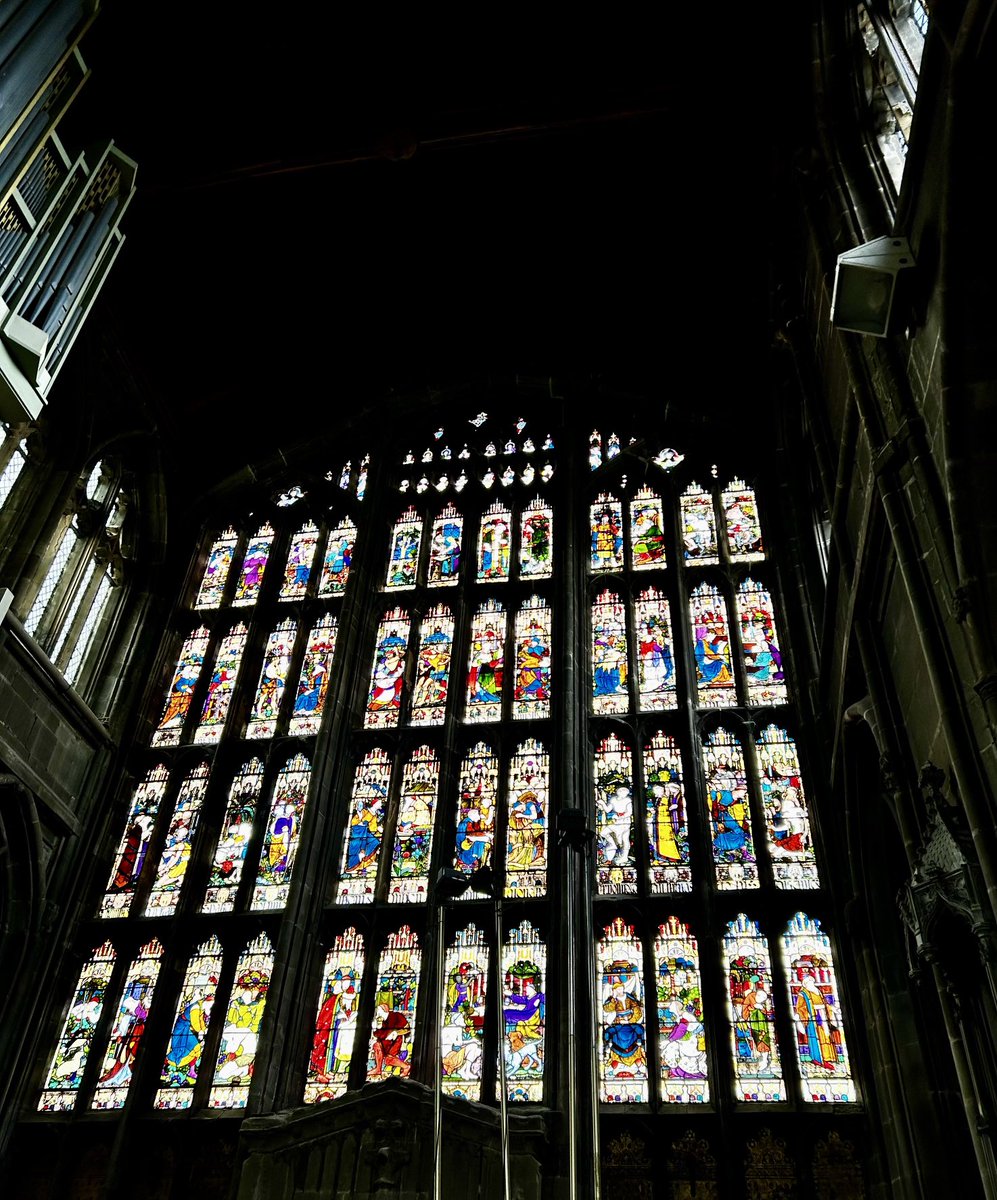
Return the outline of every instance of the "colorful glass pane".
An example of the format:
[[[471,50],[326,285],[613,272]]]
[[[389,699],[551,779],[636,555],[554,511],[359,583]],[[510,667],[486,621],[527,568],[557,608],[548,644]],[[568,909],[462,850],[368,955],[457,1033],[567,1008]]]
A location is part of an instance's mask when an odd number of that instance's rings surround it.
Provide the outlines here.
[[[277,776],[268,821],[264,835],[263,843],[251,905],[253,911],[282,909],[286,903],[310,780],[310,763],[302,754],[297,754],[286,763]]]
[[[440,1052],[442,1061],[442,1085],[444,1094],[472,1101],[480,1100],[482,1064],[482,1049],[485,1036],[489,951],[484,934],[472,924],[457,933],[452,946],[447,948],[445,966],[445,985],[441,1008]]]
[[[634,570],[644,570],[666,566],[666,550],[661,498],[650,489],[645,487],[638,490],[630,503],[631,531],[631,562]]]
[[[362,502],[364,498],[366,491],[369,470],[370,456],[366,455],[362,460],[358,474],[356,488],[356,497],[358,501]]]
[[[309,634],[300,671],[289,729],[290,735],[314,735],[319,731],[336,649],[338,622],[335,616],[328,614],[316,623]]]
[[[297,600],[305,596],[317,547],[319,532],[318,528],[313,522],[307,522],[292,538],[285,567],[284,578],[279,595],[280,601]]]
[[[631,748],[613,733],[597,746],[594,757],[596,824],[596,858],[598,893],[603,894],[628,894],[637,892],[637,878],[633,842],[634,815],[633,810],[633,768]]]
[[[222,828],[212,861],[207,889],[200,911],[208,913],[233,911],[248,847],[252,837],[256,810],[262,788],[263,764],[260,759],[254,758],[244,765],[231,784]]]
[[[646,798],[646,814],[649,856],[649,882],[651,893],[658,894],[692,891],[687,807],[684,791],[681,759],[674,739],[658,731],[645,747],[643,757]]]
[[[313,1040],[309,1058],[304,1095],[304,1103],[315,1103],[339,1097],[346,1091],[355,1041],[364,963],[364,941],[362,935],[351,927],[336,938],[326,957]]]
[[[222,946],[213,935],[209,940],[200,946],[190,960],[184,978],[176,1008],[170,1037],[160,1076],[160,1086],[155,1095],[154,1107],[158,1109],[187,1109],[191,1103],[222,968]]]
[[[700,707],[730,707],[737,703],[735,678],[732,669],[726,604],[718,589],[704,582],[694,589],[690,598],[690,614],[696,670],[697,702]]]
[[[271,945],[265,934],[260,934],[246,949],[238,960],[222,1032],[208,1104],[212,1108],[244,1108],[247,1103],[268,991],[273,970],[274,957]]]
[[[235,626],[222,640],[216,655],[215,662],[202,710],[201,718],[193,739],[195,744],[217,743],[220,739],[230,705],[247,637],[247,627],[240,623]]]
[[[589,441],[589,453],[588,457],[589,465],[591,470],[597,470],[602,464],[602,440],[601,435],[598,430],[594,430],[590,436]]]
[[[751,1102],[785,1100],[785,1094],[774,1023],[771,970],[767,941],[761,934],[757,923],[741,914],[728,924],[724,942],[728,973],[734,1070],[738,1099]]]
[[[399,718],[410,623],[407,613],[399,609],[394,609],[386,613],[378,628],[370,679],[370,684],[364,722],[366,728],[397,726]]]
[[[500,720],[502,713],[502,695],[506,618],[502,605],[494,600],[487,600],[480,606],[472,621],[469,656],[465,719],[472,723]]]
[[[174,746],[179,744],[184,723],[203,664],[210,636],[208,629],[202,626],[188,637],[181,650],[162,716],[151,740],[152,746]]]
[[[480,742],[465,755],[461,765],[453,867],[466,875],[490,863],[494,839],[498,778],[498,763],[496,755],[486,743]]]
[[[411,506],[398,520],[393,528],[389,562],[386,577],[386,587],[392,589],[409,589],[415,586],[418,567],[422,530],[422,519]]]
[[[661,1073],[660,1097],[667,1103],[697,1103],[709,1100],[707,1060],[697,942],[686,926],[672,916],[659,927],[654,946]]]
[[[780,888],[814,889],[820,886],[798,756],[795,741],[782,729],[772,725],[763,730],[756,741],[763,807],[776,886]]]
[[[592,604],[592,630],[593,710],[596,714],[625,713],[629,710],[628,665],[628,645],[624,604],[616,593],[605,589]]]
[[[114,968],[115,952],[109,941],[96,949],[81,971],[46,1078],[46,1083],[37,1107],[39,1112],[65,1112],[73,1108],[87,1062],[94,1034],[101,1017],[106,991]]]
[[[647,1102],[648,1097],[647,1046],[642,948],[633,928],[618,917],[604,930],[604,937],[597,943],[597,1009],[599,1013],[599,1099],[607,1103]]]
[[[342,903],[373,903],[391,774],[391,759],[383,749],[373,748],[356,768],[345,838],[337,900]]]
[[[479,581],[503,582],[509,579],[510,567],[511,511],[497,500],[482,514],[478,540],[477,577]]]
[[[145,909],[145,916],[168,916],[175,912],[186,872],[208,782],[209,768],[208,763],[201,763],[190,772],[181,784],[155,877]]]
[[[258,597],[275,532],[269,523],[264,523],[248,544],[232,603],[234,607],[254,605]]]
[[[786,702],[787,692],[771,596],[762,584],[747,579],[738,587],[737,600],[749,704],[766,705],[782,704]]]
[[[357,528],[350,520],[344,520],[330,530],[317,594],[321,598],[340,595],[345,591],[348,580],[357,533]]]
[[[634,604],[634,615],[637,644],[638,679],[638,706],[640,711],[657,711],[673,709],[677,706],[677,684],[673,643],[668,602],[656,588],[650,587],[639,594]]]
[[[396,1077],[408,1077],[411,1069],[421,957],[417,935],[406,926],[402,926],[398,933],[389,935],[386,947],[379,960],[375,999],[375,1009],[368,1054],[367,1081]]]
[[[538,578],[550,578],[553,571],[553,510],[538,496],[522,510],[520,528],[520,548],[519,571],[521,577]]]
[[[738,478],[730,482],[722,494],[721,501],[724,512],[730,559],[735,562],[748,562],[760,560],[765,557],[762,535],[754,491]]]
[[[610,494],[602,493],[590,508],[591,552],[591,565],[593,570],[617,570],[623,567],[623,523],[621,502]]]
[[[536,931],[527,920],[509,931],[502,958],[503,992],[502,998],[504,1033],[503,1041],[507,1100],[514,1102],[540,1102],[543,1098],[543,1081],[545,1054],[546,969],[547,965],[546,947]]]
[[[800,912],[792,918],[783,937],[790,1003],[796,1034],[796,1047],[805,1100],[818,1103],[850,1102],[856,1099],[856,1090],[851,1074],[840,1009],[830,941],[817,921]]]
[[[403,769],[391,869],[389,900],[393,902],[423,902],[427,898],[430,858],[439,784],[439,761],[431,747],[422,746],[414,751]]]
[[[722,727],[713,731],[704,742],[703,753],[704,776],[711,829],[712,851],[718,887],[723,890],[759,887],[758,870],[752,836],[748,792],[743,753],[738,739]]]
[[[283,622],[269,635],[264,655],[252,710],[246,731],[246,738],[251,739],[272,737],[275,731],[296,636],[296,623],[289,619]]]
[[[516,719],[540,718],[549,716],[551,688],[551,609],[540,597],[533,595],[524,604],[515,619],[516,673],[512,716]]]
[[[434,521],[431,539],[427,583],[430,588],[457,584],[461,557],[463,519],[454,505],[448,505]]]
[[[548,845],[549,787],[549,755],[543,744],[533,738],[518,746],[509,764],[508,789],[508,814],[505,895],[510,898],[533,898],[545,895]]]
[[[697,565],[710,565],[719,563],[717,544],[716,524],[712,496],[694,483],[681,496],[681,519],[684,556],[687,563]]]
[[[132,1077],[135,1058],[143,1037],[160,968],[163,946],[155,938],[142,947],[128,969],[91,1103],[91,1108],[98,1111],[123,1108]]]
[[[101,918],[122,917],[127,915],[145,863],[160,804],[166,789],[168,778],[167,768],[161,764],[151,768],[144,781],[135,789],[121,841],[118,846],[99,912]]]
[[[448,689],[454,631],[454,622],[449,608],[439,605],[427,612],[421,624],[419,649],[412,695],[411,724],[440,725],[444,722]]]
[[[234,529],[228,528],[213,542],[194,605],[195,609],[213,609],[219,607],[234,557],[238,536]]]

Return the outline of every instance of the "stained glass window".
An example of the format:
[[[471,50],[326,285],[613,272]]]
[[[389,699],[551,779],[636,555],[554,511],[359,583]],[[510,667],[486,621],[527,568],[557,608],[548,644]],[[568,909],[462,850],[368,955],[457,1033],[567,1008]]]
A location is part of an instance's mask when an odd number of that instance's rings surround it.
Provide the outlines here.
[[[737,605],[740,621],[741,636],[747,682],[747,698],[749,704],[774,705],[785,703],[787,694],[780,649],[771,596],[762,584],[748,579],[741,584],[737,593]]]
[[[597,746],[594,758],[595,786],[597,883],[599,894],[637,893],[637,875],[633,842],[634,813],[633,808],[633,766],[631,748],[615,734],[611,734]]]
[[[435,520],[431,537],[427,583],[430,588],[457,584],[461,557],[463,518],[452,504],[447,506]]]
[[[345,591],[349,576],[354,548],[357,536],[357,528],[350,520],[343,520],[330,530],[325,552],[318,592],[320,598],[340,595]]]
[[[209,767],[207,763],[201,763],[188,774],[181,785],[167,832],[157,871],[145,909],[146,916],[168,916],[175,912],[188,866],[194,837],[198,824],[202,805],[208,783]]]
[[[260,934],[239,957],[224,1022],[208,1104],[213,1108],[244,1108],[247,1103],[271,977],[274,957],[271,944],[265,934]]]
[[[589,441],[589,450],[588,461],[591,470],[597,470],[602,464],[603,459],[601,435],[598,430],[594,430],[590,436]]]
[[[163,949],[159,942],[153,939],[142,948],[128,970],[100,1070],[91,1105],[94,1110],[123,1108],[131,1080],[135,1057],[143,1037],[158,976]]]
[[[661,1100],[671,1103],[707,1102],[709,1095],[706,1040],[697,942],[686,926],[672,916],[658,928],[654,943],[660,1058]]]
[[[400,793],[391,868],[389,900],[396,902],[424,902],[427,897],[430,857],[439,784],[439,760],[430,746],[422,746],[415,750],[404,766]]]
[[[795,742],[783,729],[771,725],[761,731],[756,743],[760,774],[762,801],[776,886],[780,888],[816,888],[820,886],[811,836],[806,800]]]
[[[599,594],[592,607],[592,631],[593,711],[598,714],[625,713],[629,710],[628,665],[628,645],[625,606],[617,593],[606,590]]]
[[[254,536],[249,541],[232,603],[233,607],[249,606],[255,604],[260,592],[274,536],[274,530],[268,522],[263,524]]]
[[[152,746],[174,746],[179,744],[184,723],[203,664],[206,655],[210,633],[203,625],[189,636],[182,647],[167,697],[165,708],[152,738]]]
[[[605,930],[597,946],[597,972],[598,992],[596,1005],[600,1032],[599,1055],[600,1099],[608,1103],[645,1102],[648,1097],[648,1069],[646,1015],[641,944],[633,930],[618,917]]]
[[[685,562],[691,565],[711,565],[719,562],[717,544],[716,523],[711,495],[694,483],[681,495],[681,520]]]
[[[519,572],[521,577],[536,578],[549,578],[553,571],[553,510],[538,497],[523,508],[520,520],[520,547]]]
[[[743,753],[738,739],[722,727],[712,731],[703,744],[703,768],[711,831],[713,857],[718,887],[722,890],[759,887],[758,870],[751,828],[749,799]]]
[[[402,515],[393,528],[390,554],[385,587],[393,589],[409,589],[415,587],[418,568],[422,531],[422,519],[413,508],[409,508]]]
[[[525,602],[516,617],[515,626],[516,660],[516,675],[512,716],[518,719],[547,717],[550,713],[551,679],[551,609],[541,598],[534,595]]]
[[[220,740],[223,728],[231,702],[247,637],[247,627],[240,623],[235,626],[222,640],[216,655],[215,662],[202,709],[201,718],[193,739],[196,744],[214,743]]]
[[[250,718],[246,731],[246,738],[251,739],[272,737],[275,731],[285,687],[296,635],[296,622],[287,618],[268,637]]]
[[[511,898],[533,898],[545,895],[548,853],[549,779],[549,756],[543,744],[535,739],[530,739],[518,746],[510,761],[508,783],[508,811],[505,895]]]
[[[229,528],[216,539],[212,546],[194,605],[195,609],[213,609],[219,607],[231,567],[238,538],[235,529]]]
[[[649,885],[652,893],[689,892],[692,887],[687,805],[684,791],[681,759],[675,740],[659,730],[644,748],[644,776],[646,796],[646,813],[649,854]]]
[[[545,1050],[546,988],[547,947],[529,921],[524,921],[509,931],[502,956],[503,993],[502,998],[504,1032],[503,1041],[507,1099],[513,1102],[541,1102],[543,1097]]]
[[[246,855],[252,835],[256,811],[262,787],[264,765],[260,759],[253,758],[236,774],[230,788],[221,833],[213,856],[208,883],[201,911],[207,913],[232,911],[242,876]]]
[[[693,590],[690,600],[690,610],[696,671],[697,702],[700,707],[728,707],[737,704],[736,686],[731,663],[730,638],[725,601],[717,588],[704,582]]]
[[[454,630],[454,622],[449,608],[439,604],[428,611],[421,624],[419,649],[412,695],[411,724],[442,725],[445,717]]]
[[[488,600],[480,605],[472,621],[470,641],[465,719],[473,723],[500,720],[502,715],[502,696],[506,618],[502,605],[496,600]]]
[[[310,632],[304,653],[289,729],[290,735],[307,735],[316,734],[320,728],[336,647],[338,624],[335,616],[328,614],[317,622]]]
[[[407,926],[402,926],[398,933],[389,935],[386,946],[380,957],[376,984],[375,1009],[368,1052],[367,1081],[395,1077],[408,1077],[411,1071],[421,960],[417,935]]]
[[[87,1062],[93,1038],[102,1013],[104,1000],[114,967],[115,952],[110,942],[106,942],[95,950],[81,971],[46,1078],[46,1082],[37,1109],[42,1112],[62,1112],[72,1110]]]
[[[501,501],[497,501],[482,514],[478,540],[477,575],[479,582],[502,582],[508,580],[510,569],[511,512]]]
[[[222,968],[222,946],[213,935],[195,951],[188,964],[177,1003],[154,1104],[157,1109],[187,1109],[191,1103]]]
[[[643,487],[637,491],[630,503],[631,531],[631,562],[634,570],[644,570],[666,566],[666,550],[661,498],[649,488]]]
[[[739,479],[734,479],[723,492],[721,501],[724,512],[729,554],[732,562],[750,562],[760,560],[765,557],[760,523],[754,491]]]
[[[485,1035],[489,950],[483,933],[472,924],[458,932],[446,953],[444,994],[442,998],[440,1048],[442,1063],[442,1084],[444,1094],[473,1101],[480,1100],[482,1064],[482,1049]]]
[[[301,599],[305,596],[317,547],[319,532],[318,528],[313,522],[308,522],[293,535],[289,549],[284,576],[278,599],[284,601]]]
[[[364,939],[352,926],[336,938],[326,957],[313,1039],[309,1057],[304,1095],[304,1103],[313,1103],[336,1098],[345,1092],[355,1043],[364,964]]]
[[[382,748],[373,748],[356,768],[344,845],[338,896],[340,903],[373,903],[391,774],[391,759]]]
[[[310,775],[310,762],[301,754],[297,754],[287,762],[278,774],[275,784],[269,817],[265,832],[251,906],[255,910],[267,910],[283,908],[286,902],[301,828],[301,823],[308,794]]]
[[[122,837],[119,843],[100,908],[101,918],[122,917],[127,915],[143,869],[161,801],[165,793],[169,776],[167,768],[161,764],[150,769],[144,781],[135,789]]]
[[[485,742],[478,742],[465,756],[461,764],[453,867],[467,874],[490,863],[494,840],[498,779],[498,760],[493,750]]]
[[[778,1101],[786,1098],[775,1032],[771,969],[767,942],[756,923],[740,913],[735,921],[728,924],[724,942],[728,973],[733,1059],[738,1098],[744,1101]]]
[[[638,679],[638,706],[641,711],[658,711],[677,707],[677,684],[673,643],[668,602],[656,588],[650,586],[639,594],[634,604],[634,615],[637,645]]]
[[[406,612],[397,608],[388,612],[380,623],[377,634],[364,723],[367,728],[394,726],[398,724],[401,705],[405,660],[409,634],[409,618]]]
[[[593,570],[617,570],[623,567],[623,527],[622,508],[618,499],[611,494],[602,493],[590,508],[591,554],[591,565]]]

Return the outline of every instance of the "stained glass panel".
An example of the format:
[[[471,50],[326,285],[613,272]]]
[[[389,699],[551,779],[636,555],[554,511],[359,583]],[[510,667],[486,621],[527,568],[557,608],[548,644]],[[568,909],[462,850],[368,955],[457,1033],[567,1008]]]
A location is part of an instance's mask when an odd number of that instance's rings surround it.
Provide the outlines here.
[[[258,598],[275,532],[269,523],[264,523],[248,544],[232,603],[233,607],[248,606],[254,604]]]
[[[646,797],[646,814],[649,855],[649,882],[651,893],[658,894],[692,891],[687,805],[684,793],[681,757],[674,739],[658,731],[645,747],[643,756]]]
[[[95,950],[81,971],[46,1078],[46,1083],[39,1100],[38,1112],[64,1112],[73,1109],[87,1062],[94,1034],[101,1017],[106,992],[114,968],[115,952],[110,942],[106,942]]]
[[[213,543],[194,605],[195,609],[214,609],[219,607],[234,557],[238,536],[234,529],[228,528]]]
[[[427,584],[430,588],[457,584],[461,557],[463,519],[456,508],[451,504],[446,507],[434,521],[430,547],[428,574]]]
[[[448,689],[454,631],[454,622],[449,607],[438,605],[426,612],[420,627],[420,642],[412,696],[411,721],[414,725],[440,725],[444,722]]]
[[[247,852],[252,836],[256,810],[262,787],[264,765],[259,758],[253,758],[243,766],[231,783],[223,825],[213,858],[207,887],[201,912],[208,913],[233,911]]]
[[[159,807],[166,789],[168,778],[167,768],[161,763],[151,769],[144,780],[134,792],[123,835],[119,844],[99,912],[100,918],[123,917],[127,915],[144,866]]]
[[[730,482],[722,494],[721,501],[724,512],[730,559],[735,562],[749,562],[764,559],[765,555],[756,501],[754,491],[738,478]]]
[[[737,600],[747,685],[748,704],[768,705],[786,703],[787,692],[771,596],[762,584],[747,579],[738,587]]]
[[[694,483],[681,496],[681,523],[685,561],[691,565],[712,565],[719,563],[715,517],[712,496]]]
[[[375,1009],[368,1054],[367,1081],[393,1077],[408,1077],[411,1069],[421,957],[417,935],[406,926],[402,926],[398,933],[389,935],[386,947],[379,960],[375,1000]]]
[[[506,1094],[510,1102],[540,1102],[543,1098],[543,1082],[545,1055],[546,948],[538,933],[527,920],[509,931],[502,959],[503,985],[503,1052],[505,1056]]]
[[[549,756],[543,744],[535,739],[530,739],[517,747],[509,765],[508,788],[508,815],[505,895],[510,898],[536,898],[546,894],[549,798]]]
[[[230,705],[247,637],[247,627],[240,623],[235,626],[222,640],[216,655],[215,662],[202,710],[201,718],[193,739],[195,744],[215,743],[220,740]]]
[[[634,571],[666,567],[666,550],[661,498],[649,488],[643,487],[636,492],[630,503],[631,531],[631,560]]]
[[[542,718],[550,715],[551,675],[551,609],[541,598],[534,595],[524,603],[515,619],[515,635],[517,662],[512,716],[516,719]]]
[[[550,578],[553,570],[553,510],[538,497],[523,508],[521,515],[519,572],[522,578]]]
[[[406,612],[396,608],[386,613],[378,628],[370,679],[370,685],[364,721],[365,728],[397,726],[400,713],[405,661],[409,634],[409,618]]]
[[[677,706],[677,684],[673,643],[668,602],[656,588],[650,587],[639,594],[634,605],[634,612],[638,657],[638,706],[641,711],[657,711],[673,709]]]
[[[430,858],[439,784],[439,764],[436,754],[429,746],[422,746],[414,751],[403,769],[391,869],[389,901],[402,903],[423,902],[427,897]]]
[[[391,758],[382,748],[373,748],[356,769],[345,839],[337,898],[340,903],[373,903],[391,773]]]
[[[181,784],[156,874],[145,909],[145,916],[169,916],[175,912],[188,865],[205,793],[208,785],[209,767],[207,763],[201,763],[190,772]]]
[[[589,465],[591,470],[597,470],[602,464],[602,437],[598,430],[594,430],[590,436],[589,441],[589,453],[588,457]]]
[[[299,600],[305,596],[317,547],[319,532],[317,525],[309,521],[298,531],[292,537],[279,597],[280,601]]]
[[[251,739],[272,737],[275,731],[285,687],[296,635],[296,623],[289,618],[283,622],[269,635],[251,714],[246,731],[246,738]]]
[[[286,903],[310,780],[310,762],[301,754],[297,754],[286,763],[277,776],[270,812],[264,838],[251,905],[253,911],[282,909]]]
[[[260,934],[246,949],[238,960],[222,1033],[208,1104],[210,1108],[244,1108],[247,1103],[267,996],[273,969],[274,956],[271,945],[265,934]]]
[[[496,501],[482,515],[478,540],[477,577],[479,581],[503,582],[508,580],[510,568],[511,512],[501,501]]]
[[[609,493],[602,493],[590,508],[591,552],[591,565],[593,570],[617,570],[623,567],[623,523],[621,502]]]
[[[457,933],[453,945],[447,949],[445,967],[445,986],[441,1009],[441,1032],[442,1084],[444,1094],[473,1101],[480,1100],[483,1043],[485,1034],[489,952],[484,934],[472,924]]]
[[[771,725],[761,731],[756,743],[759,766],[763,807],[776,887],[812,889],[820,886],[812,841],[806,801],[795,742],[783,729]]]
[[[745,1101],[779,1101],[785,1099],[785,1094],[774,1023],[771,970],[767,941],[761,934],[757,923],[740,913],[735,921],[728,924],[724,942],[727,963],[731,1012],[732,1048],[738,1099]]]
[[[134,1062],[144,1033],[159,972],[163,948],[157,940],[153,939],[141,948],[128,970],[91,1103],[91,1109],[102,1110],[123,1108],[132,1077]]]
[[[170,1037],[160,1076],[160,1086],[155,1095],[154,1107],[158,1109],[187,1109],[191,1103],[222,968],[222,946],[213,936],[196,950],[187,967],[176,1008]]]
[[[743,753],[738,739],[722,727],[712,732],[704,742],[703,753],[704,776],[710,819],[713,857],[718,887],[722,890],[759,887],[758,870],[752,835],[748,792]]]
[[[415,587],[418,568],[422,529],[422,519],[411,506],[400,517],[393,528],[390,555],[386,578],[386,587],[392,589],[409,589]]]
[[[498,763],[496,755],[486,743],[480,742],[465,755],[461,765],[453,867],[466,875],[490,863],[494,839],[496,806],[498,783]]]
[[[706,1102],[709,1098],[708,1072],[697,942],[686,926],[672,916],[658,930],[654,943],[661,1073],[660,1096],[667,1103],[689,1103]]]
[[[345,591],[348,580],[357,533],[357,528],[350,520],[343,520],[330,530],[325,552],[321,576],[317,594],[321,598],[340,595]]]
[[[597,746],[594,757],[597,881],[599,894],[630,894],[637,892],[637,876],[633,844],[633,766],[631,748],[615,734],[611,734]]]
[[[473,723],[500,720],[502,713],[502,696],[506,618],[502,605],[494,600],[486,600],[479,608],[473,619],[471,629],[465,719]]]
[[[599,1055],[600,1101],[610,1103],[646,1102],[648,1098],[647,1046],[642,948],[633,928],[617,917],[605,930],[597,945],[597,1005],[600,1032]]]
[[[152,746],[174,746],[179,744],[184,723],[203,664],[210,636],[208,629],[202,626],[193,632],[186,640],[181,650],[162,716],[151,740]]]
[[[626,713],[629,708],[628,667],[628,645],[624,604],[616,593],[606,590],[599,594],[592,606],[592,651],[593,691],[592,707],[595,714]]]
[[[697,702],[700,707],[730,707],[737,703],[735,678],[732,669],[726,604],[718,589],[704,582],[694,589],[690,598],[690,612],[696,669]]]
[[[346,1091],[355,1042],[364,963],[364,938],[351,926],[341,935],[336,937],[326,957],[313,1040],[309,1058],[304,1095],[304,1103],[315,1103],[339,1097]]]

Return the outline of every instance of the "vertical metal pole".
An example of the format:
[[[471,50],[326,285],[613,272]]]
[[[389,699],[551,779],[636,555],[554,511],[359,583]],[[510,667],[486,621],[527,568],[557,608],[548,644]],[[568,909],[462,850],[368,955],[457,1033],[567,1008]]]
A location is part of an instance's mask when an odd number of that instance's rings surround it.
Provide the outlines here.
[[[499,1038],[498,1043],[500,1106],[500,1133],[503,1179],[503,1200],[510,1200],[510,1170],[508,1136],[508,1105],[505,1048],[506,1038],[502,962],[502,891],[498,890],[494,910],[495,914],[496,948],[497,961]]]
[[[442,1200],[441,1174],[442,1170],[442,1027],[445,981],[444,926],[444,905],[441,898],[437,896],[437,1032],[434,1049],[434,1163],[433,1190],[434,1200]]]

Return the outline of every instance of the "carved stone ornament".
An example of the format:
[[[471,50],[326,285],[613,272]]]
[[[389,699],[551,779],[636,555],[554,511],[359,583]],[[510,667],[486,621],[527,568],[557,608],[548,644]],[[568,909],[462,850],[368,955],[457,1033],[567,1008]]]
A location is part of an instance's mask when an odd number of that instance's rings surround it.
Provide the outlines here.
[[[604,1200],[652,1200],[651,1163],[647,1156],[644,1142],[626,1131],[608,1141],[601,1171],[601,1194]]]
[[[825,1139],[817,1143],[814,1150],[813,1164],[814,1194],[815,1200],[865,1200],[865,1190],[862,1169],[856,1158],[854,1145],[841,1137],[837,1131],[832,1130]]]
[[[796,1200],[798,1194],[796,1165],[786,1152],[786,1143],[781,1139],[775,1138],[769,1129],[763,1129],[758,1137],[748,1141],[745,1174],[746,1195],[749,1200]]]
[[[671,1200],[717,1200],[719,1195],[716,1177],[716,1161],[705,1138],[698,1138],[692,1130],[687,1130],[681,1138],[672,1143],[669,1173],[671,1177],[670,1192]]]

